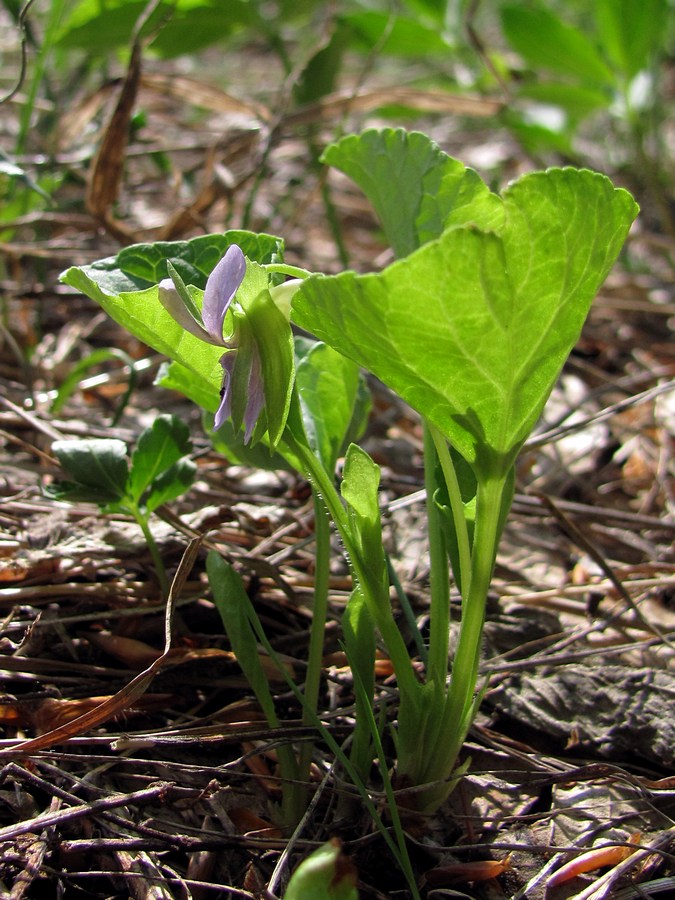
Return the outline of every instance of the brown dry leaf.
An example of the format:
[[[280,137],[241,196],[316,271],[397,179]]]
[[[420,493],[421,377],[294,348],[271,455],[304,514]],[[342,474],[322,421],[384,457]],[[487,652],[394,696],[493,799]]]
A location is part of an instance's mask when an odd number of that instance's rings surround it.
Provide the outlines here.
[[[136,99],[141,69],[141,45],[138,40],[134,43],[127,72],[116,107],[104,133],[102,141],[89,172],[86,195],[86,206],[93,216],[103,222],[109,230],[119,238],[125,240],[131,239],[134,233],[113,218],[111,209],[118,196],[122,178],[129,133],[129,127]]]
[[[109,701],[113,698],[109,695],[75,700],[63,700],[52,698],[47,698],[36,705],[24,710],[23,716],[25,724],[39,735],[43,734],[73,721],[81,716],[94,710],[104,703]],[[133,709],[129,707],[124,709],[124,717],[152,710],[165,709],[177,699],[172,694],[147,694],[134,702]]]
[[[275,838],[279,838],[283,835],[280,830],[274,826],[268,821],[259,816],[250,809],[246,807],[239,807],[228,810],[228,815],[239,832],[241,834],[249,836],[261,836]]]
[[[142,92],[141,101],[147,92],[182,101],[194,106],[220,113],[231,113],[237,116],[245,116],[253,120],[267,121],[270,117],[270,112],[264,105],[249,101],[242,101],[214,86],[189,77],[140,72],[138,84],[139,91]],[[61,118],[58,138],[60,149],[66,149],[81,142],[81,138],[110,97],[119,87],[121,80],[115,80],[101,87],[81,100]]]
[[[248,698],[243,700],[239,700],[229,704],[213,716],[213,721],[228,724],[247,724],[255,722],[265,722],[265,717],[263,712],[256,700]]]
[[[112,634],[108,632],[92,632],[86,636],[92,644],[123,663],[131,669],[136,669],[150,665],[162,655],[162,651],[140,640]],[[165,668],[207,658],[218,658],[228,662],[236,662],[236,657],[232,652],[215,648],[202,648],[180,647],[171,649],[165,660]]]
[[[548,889],[556,887],[583,874],[603,868],[612,867],[626,859],[636,851],[632,847],[624,845],[607,845],[607,846],[595,848],[581,854],[559,868],[547,881]],[[643,836],[640,832],[636,832],[628,839],[631,844],[638,844]]]
[[[119,86],[119,82],[116,80],[101,87],[78,102],[61,117],[58,135],[58,147],[63,151],[75,146],[81,147],[82,135],[86,133],[88,128],[109,98]]]
[[[427,884],[435,886],[442,886],[461,883],[489,881],[508,871],[511,867],[511,855],[507,854],[502,860],[487,860],[459,863],[436,867],[426,872],[424,878]]]
[[[123,663],[129,668],[134,670],[151,665],[161,656],[162,651],[136,639],[112,634],[108,632],[92,632],[87,635],[87,640],[96,647],[111,656]]]
[[[271,117],[270,111],[264,105],[251,101],[243,101],[210,84],[185,76],[156,73],[146,73],[141,75],[140,82],[141,86],[162,95],[182,100],[192,105],[220,113],[232,113],[266,121]]]
[[[9,584],[24,581],[28,579],[39,579],[59,571],[59,560],[50,554],[45,554],[41,550],[24,555],[19,558],[0,560],[0,581]]]
[[[194,227],[220,198],[232,192],[219,175],[220,170],[215,158],[215,150],[211,149],[207,155],[202,168],[200,177],[201,185],[197,194],[192,201],[172,214],[166,223],[157,233],[157,240],[163,241],[175,239]],[[253,133],[250,139],[255,142],[257,136]]]
[[[247,866],[243,881],[243,888],[255,896],[262,896],[265,889],[265,881],[255,863],[251,861]]]
[[[284,675],[280,672],[275,661],[265,654],[260,652],[259,657],[260,663],[267,679],[270,683],[281,684],[286,682]],[[286,658],[281,658],[281,662],[288,676],[295,680],[295,669],[291,661]]]
[[[398,104],[420,111],[454,115],[485,117],[496,115],[505,106],[502,101],[464,95],[453,95],[448,92],[401,87],[392,87],[355,93],[347,91],[336,92],[328,95],[318,102],[286,116],[283,121],[285,126],[297,125],[320,120],[328,121],[347,113],[366,112],[385,105]]]
[[[278,780],[272,777],[272,773],[265,757],[274,757],[273,751],[267,752],[261,749],[259,753],[255,752],[257,748],[255,744],[250,742],[242,742],[242,748],[247,755],[245,759],[245,763],[247,767],[257,778],[258,782],[265,791],[270,795],[274,797],[279,797],[281,789]]]
[[[158,671],[162,668],[171,649],[171,628],[176,601],[195,562],[202,540],[201,536],[192,540],[186,549],[173,581],[167,602],[165,618],[165,652],[147,668],[133,679],[115,695],[104,700],[92,709],[82,714],[71,722],[67,722],[32,740],[20,741],[15,744],[0,750],[0,757],[13,757],[29,755],[65,742],[76,736],[80,735],[122,713],[135,703],[147,690]]]

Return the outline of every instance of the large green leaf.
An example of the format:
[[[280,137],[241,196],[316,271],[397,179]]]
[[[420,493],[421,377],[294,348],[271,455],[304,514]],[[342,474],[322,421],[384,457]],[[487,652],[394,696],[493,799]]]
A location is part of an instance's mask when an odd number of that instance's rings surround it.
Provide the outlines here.
[[[184,330],[159,303],[157,286],[141,291],[124,291],[112,293],[108,284],[108,273],[90,266],[81,268],[73,267],[62,276],[62,280],[99,303],[108,315],[150,347],[175,360],[218,390],[222,382],[222,368],[219,362],[222,349],[204,342]]]
[[[437,426],[480,475],[505,474],[538,417],[566,357],[576,341],[594,296],[616,258],[638,208],[627,192],[615,189],[607,178],[585,170],[557,169],[525,176],[503,192],[504,223],[498,235],[469,226],[450,228],[439,238],[378,274],[359,276],[349,272],[334,276],[311,276],[293,297],[294,321],[374,373]]]
[[[222,234],[218,233],[200,236],[187,241],[145,243],[126,246],[114,257],[109,257],[81,267],[72,267],[62,274],[61,280],[74,286],[75,272],[81,272],[107,294],[115,294],[137,292],[153,286],[169,276],[166,260],[170,260],[184,282],[203,290],[209,274],[231,245],[236,243],[248,258],[262,264],[278,263],[283,261],[283,239],[271,235],[239,230],[232,230]]]
[[[672,4],[665,0],[596,0],[592,5],[599,37],[604,50],[615,66],[629,79],[633,77],[642,69],[648,68],[653,61],[652,57],[659,50],[665,50],[668,40],[668,20],[672,13]]]
[[[445,153],[424,134],[397,129],[372,130],[351,135],[328,147],[322,157],[324,162],[341,170],[359,185],[374,207],[396,256],[406,256],[422,244],[437,237],[450,225],[472,223],[484,229],[495,229],[500,226],[503,213],[498,197],[492,194],[476,173]]]
[[[612,71],[606,64],[597,46],[580,30],[564,22],[554,13],[544,8],[531,7],[521,4],[504,4],[501,13],[503,30],[511,46],[536,70],[542,69],[568,77],[576,81],[612,86],[615,80]]]
[[[141,281],[137,286],[148,287],[157,283],[168,276],[166,261],[170,259],[184,282],[204,290],[208,276],[230,245],[238,244],[245,256],[261,264],[279,263],[283,261],[283,239],[272,235],[241,230],[231,230],[224,233],[203,235],[187,241],[157,242],[150,244],[138,244],[123,248],[115,258],[115,266],[121,272]]]

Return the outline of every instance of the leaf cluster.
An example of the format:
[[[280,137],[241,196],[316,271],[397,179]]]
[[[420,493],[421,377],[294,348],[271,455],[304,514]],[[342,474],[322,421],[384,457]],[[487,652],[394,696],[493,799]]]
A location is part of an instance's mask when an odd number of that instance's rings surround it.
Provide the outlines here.
[[[597,173],[566,168],[528,174],[507,187],[501,196],[492,193],[474,172],[446,155],[422,134],[384,128],[345,138],[327,150],[324,160],[352,177],[371,200],[399,260],[380,273],[360,275],[348,271],[335,276],[314,275],[303,283],[293,299],[293,320],[377,376],[434,424],[483,478],[506,473],[537,419],[563,364],[578,337],[592,301],[619,252],[638,208],[630,195]]]
[[[644,113],[652,114],[660,100],[660,92],[655,90],[658,64],[667,52],[672,5],[668,0],[599,0],[575,15],[572,5],[556,6],[545,2],[523,3],[506,2],[500,6],[500,22],[504,38],[521,59],[525,67],[514,84],[515,102],[507,116],[510,125],[530,149],[556,148],[567,153],[572,152],[572,140],[581,123],[595,113],[602,111],[627,122],[640,134],[648,126]],[[558,110],[559,117],[551,116],[551,110]]]
[[[135,515],[140,513],[145,519],[162,504],[172,501],[189,489],[196,475],[196,465],[189,458],[192,448],[188,426],[174,415],[160,415],[140,436],[130,458],[127,454],[127,445],[119,439],[84,439],[57,441],[52,446],[53,452],[72,480],[57,482],[47,487],[48,494],[57,500],[96,503],[108,512],[130,512]]]

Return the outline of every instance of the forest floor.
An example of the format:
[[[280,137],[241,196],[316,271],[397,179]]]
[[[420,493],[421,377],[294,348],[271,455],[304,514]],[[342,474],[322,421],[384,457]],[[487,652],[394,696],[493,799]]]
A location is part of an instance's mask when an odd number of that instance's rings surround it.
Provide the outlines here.
[[[152,385],[162,359],[116,326],[89,300],[58,283],[67,266],[113,255],[124,243],[186,237],[243,225],[284,237],[288,262],[327,272],[342,267],[321,200],[324,179],[311,155],[337,133],[382,124],[377,93],[350,111],[340,102],[272,116],[247,97],[263,62],[255,57],[227,71],[228,93],[202,90],[150,63],[143,69],[136,106],[145,117],[124,149],[125,175],[105,209],[92,202],[92,160],[121,85],[106,86],[60,113],[59,144],[50,163],[62,179],[55,209],[19,217],[0,246],[4,259],[0,369],[0,747],[0,890],[7,899],[73,897],[198,898],[280,896],[289,873],[308,850],[336,835],[357,867],[361,897],[410,897],[402,876],[365,811],[345,820],[335,814],[344,785],[326,747],[317,750],[315,803],[291,841],[279,831],[270,812],[277,797],[273,745],[298,735],[298,705],[280,684],[281,734],[266,727],[225,639],[199,556],[181,590],[171,625],[172,645],[164,663],[129,700],[128,685],[163,655],[166,609],[143,537],[135,523],[91,505],[56,502],[43,489],[62,475],[49,448],[59,437],[117,437],[131,444],[159,412],[176,412],[191,426],[199,475],[193,490],[154,519],[154,532],[170,575],[176,572],[190,537],[200,533],[241,571],[271,642],[301,679],[313,604],[312,501],[307,485],[289,473],[251,471],[223,460],[202,434],[199,411],[179,396]],[[672,277],[675,246],[637,187],[644,209],[621,260],[603,288],[541,423],[520,457],[515,501],[500,550],[491,595],[482,668],[487,693],[463,753],[468,772],[438,814],[409,824],[409,851],[423,897],[564,899],[675,897],[675,661],[674,452],[675,416]],[[428,612],[427,560],[424,539],[420,425],[416,416],[374,382],[375,411],[363,444],[382,468],[382,499],[390,556],[423,630]],[[481,101],[474,117],[429,111],[420,92],[414,125],[498,186],[534,166]],[[342,741],[349,733],[353,695],[350,673],[339,650],[339,619],[351,587],[338,553],[331,580],[331,618],[326,634],[323,706],[327,724]],[[390,260],[368,204],[351,182],[332,174],[328,182],[350,266],[362,272],[380,268]],[[124,365],[109,362],[90,371],[56,414],[51,408],[58,389],[79,359],[113,346],[134,358],[139,380],[118,422],[111,424],[129,377]],[[595,869],[556,886],[551,873],[579,849],[609,845]],[[396,688],[385,658],[378,669],[378,697],[394,717]]]

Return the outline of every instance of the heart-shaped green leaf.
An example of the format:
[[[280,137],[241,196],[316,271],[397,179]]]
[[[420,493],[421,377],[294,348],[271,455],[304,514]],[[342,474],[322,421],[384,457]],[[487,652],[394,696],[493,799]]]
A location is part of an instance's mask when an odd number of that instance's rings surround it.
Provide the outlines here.
[[[124,496],[128,477],[128,465],[127,448],[124,442],[116,439],[78,439],[53,442],[52,450],[62,466],[75,481],[66,483],[53,485],[50,494],[62,499],[87,501],[102,504],[116,502]]]
[[[324,162],[341,170],[359,185],[374,207],[396,256],[403,258],[424,243],[437,237],[450,225],[472,223],[484,229],[497,229],[503,220],[503,210],[498,197],[492,194],[476,173],[445,153],[424,134],[397,129],[372,130],[351,135],[328,147],[321,158]]]
[[[441,237],[378,274],[359,276],[349,272],[334,276],[314,276],[304,282],[293,300],[293,320],[371,371],[439,427],[458,451],[474,466],[478,477],[506,473],[537,419],[564,362],[577,339],[593,298],[616,258],[638,208],[627,192],[614,189],[608,178],[586,171],[556,169],[525,176],[506,190],[502,198],[504,222],[498,235],[469,226],[448,228]]]
[[[131,469],[128,482],[127,493],[136,503],[140,503],[144,493],[155,480],[169,469],[180,459],[190,453],[192,448],[188,426],[178,417],[166,414],[157,417],[151,426],[141,433],[131,458]]]
[[[192,485],[196,476],[197,468],[194,462],[187,457],[179,460],[173,465],[159,475],[152,483],[148,493],[144,500],[144,505],[148,514],[154,511],[161,505],[170,502],[185,493]]]

